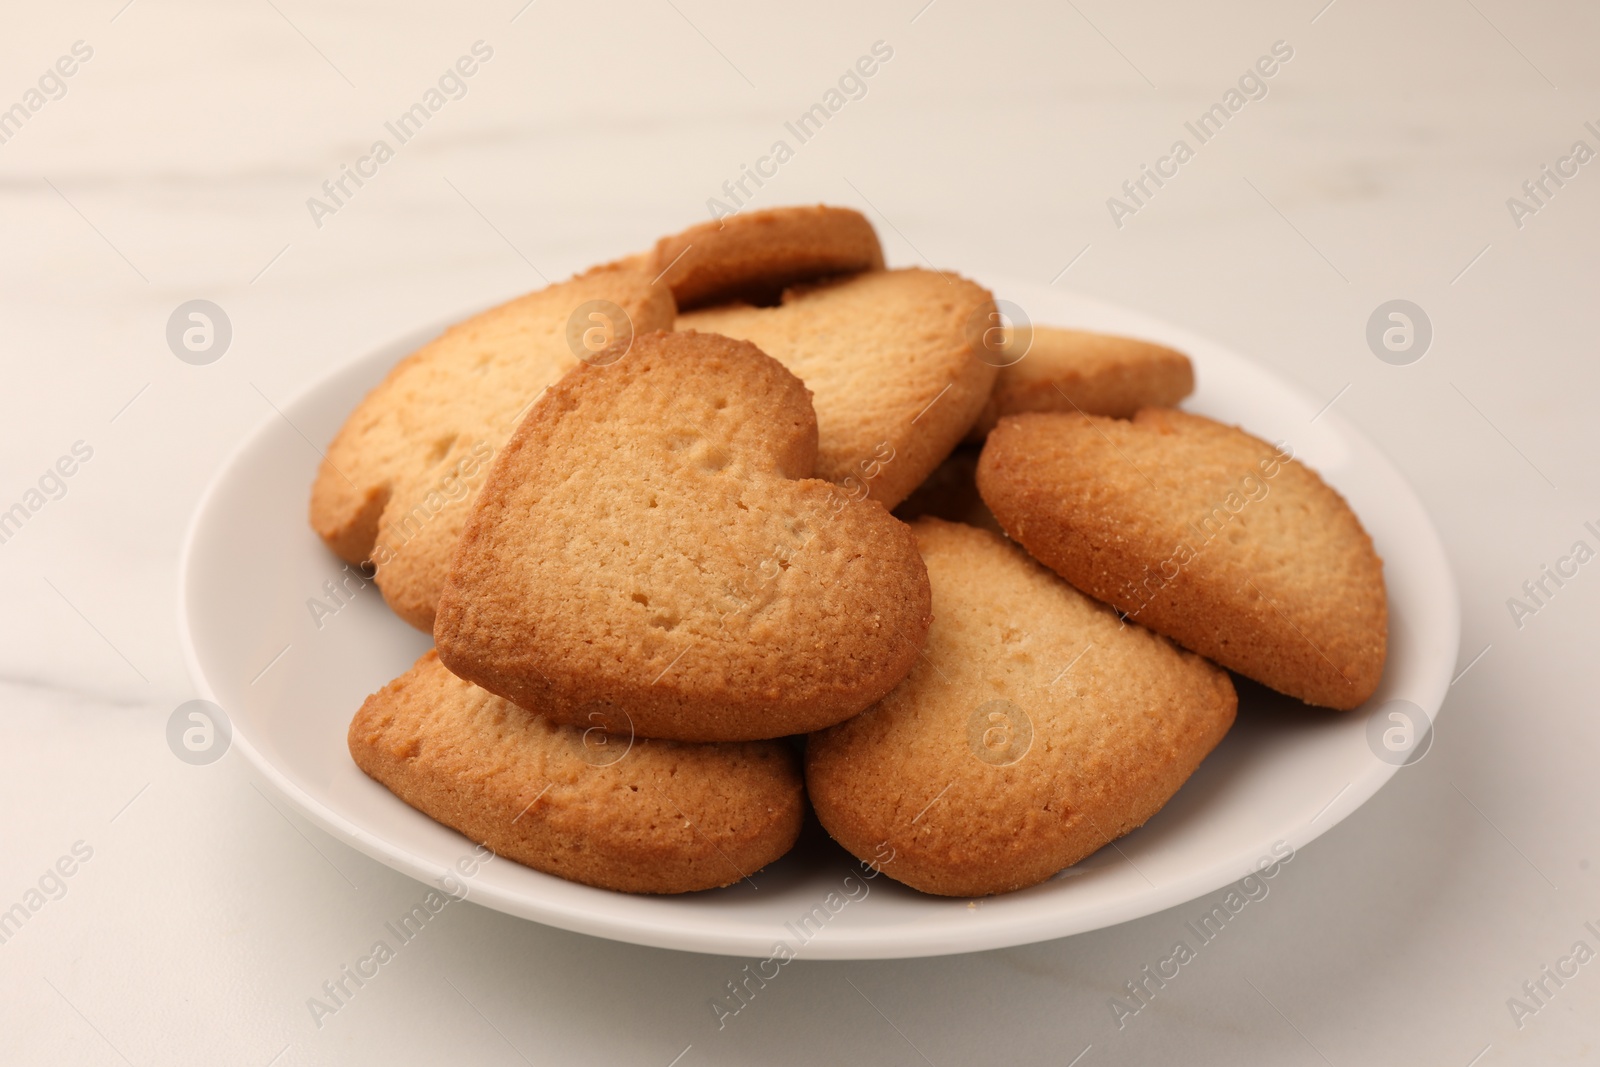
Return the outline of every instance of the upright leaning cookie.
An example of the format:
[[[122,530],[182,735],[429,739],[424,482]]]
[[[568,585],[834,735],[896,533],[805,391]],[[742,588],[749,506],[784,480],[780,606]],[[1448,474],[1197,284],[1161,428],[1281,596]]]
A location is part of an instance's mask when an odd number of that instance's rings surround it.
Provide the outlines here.
[[[907,269],[871,272],[785,291],[781,307],[724,306],[680,315],[677,328],[714,332],[751,341],[798,376],[813,392],[820,432],[816,475],[894,508],[938,466],[965,434],[988,398],[997,369],[971,346],[993,304],[988,290],[949,273]]]
[[[935,616],[924,660],[892,694],[860,716],[809,738],[806,756],[807,789],[823,827],[848,851],[915,889],[947,896],[979,896],[1032,886],[1144,823],[1161,808],[1223,737],[1235,717],[1236,697],[1227,673],[1146,630],[1124,624],[1106,607],[1080,594],[995,533],[926,518],[914,526],[932,584]]]
[[[803,789],[793,754],[783,742],[701,745],[646,740],[552,723],[451,675],[429,651],[406,673],[366,700],[350,725],[347,744],[357,765],[408,804],[501,855],[550,874],[599,887],[639,893],[680,893],[726,885],[747,877],[784,855],[796,840],[803,819]]]
[[[909,529],[877,504],[810,477],[816,455],[816,424],[805,388],[796,377],[749,343],[705,333],[661,333],[640,337],[620,361],[577,368],[543,396],[498,458],[457,546],[434,631],[440,655],[452,672],[560,722],[585,725],[592,713],[626,713],[641,736],[703,741],[769,738],[809,731],[855,714],[894,688],[916,661],[929,624],[927,576]]]
[[[1130,417],[1142,407],[1173,407],[1193,391],[1195,380],[1191,361],[1181,352],[1152,342],[1094,332],[1035,325],[1026,333],[1008,333],[1001,354],[1003,362],[988,403],[969,434],[969,440],[982,440],[1002,416],[1037,411],[1079,412],[1092,415]]]
[[[1313,471],[1272,446],[1234,427],[1175,410],[1146,409],[1129,421],[1063,414],[1009,416],[990,434],[978,467],[978,484],[984,499],[1010,536],[1080,589],[1114,606],[1128,617],[1231,669],[1308,703],[1343,709],[1356,708],[1374,693],[1385,664],[1388,614],[1382,567],[1370,538],[1344,500]]]
[[[685,308],[734,299],[757,301],[776,298],[787,285],[833,275],[883,268],[882,249],[870,221],[853,209],[817,205],[752,211],[701,224],[658,241],[651,258],[654,269],[670,287],[679,306]]]
[[[535,397],[579,362],[578,354],[629,334],[670,328],[675,310],[670,294],[643,265],[613,264],[516,299],[464,321],[400,362],[351,414],[329,446],[312,489],[310,524],[334,552],[351,562],[373,561],[380,590],[396,613],[419,629],[430,630],[449,558],[469,508],[493,458]]]

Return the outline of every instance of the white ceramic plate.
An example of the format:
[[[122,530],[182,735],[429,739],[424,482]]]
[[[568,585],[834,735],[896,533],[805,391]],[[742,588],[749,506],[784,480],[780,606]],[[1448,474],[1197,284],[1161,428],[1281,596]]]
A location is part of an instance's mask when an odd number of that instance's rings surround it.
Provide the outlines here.
[[[1301,847],[1357,809],[1399,768],[1375,755],[1368,736],[1381,735],[1391,700],[1408,700],[1431,721],[1446,692],[1460,636],[1457,592],[1437,536],[1417,497],[1391,464],[1332,410],[1315,417],[1321,405],[1226,348],[1133,312],[1039,286],[998,284],[995,292],[1023,306],[1034,321],[1124,333],[1169,343],[1193,356],[1200,386],[1186,407],[1246,427],[1269,441],[1285,440],[1349,500],[1374,538],[1385,563],[1392,619],[1387,673],[1373,702],[1357,713],[1320,713],[1245,683],[1236,727],[1166,808],[1144,827],[1037,888],[975,902],[925,896],[881,878],[861,882],[859,865],[812,826],[796,851],[746,884],[677,898],[633,896],[580,886],[498,859],[464,879],[455,865],[475,850],[468,840],[411,809],[359,771],[345,750],[345,728],[362,699],[408,667],[430,642],[391,614],[370,584],[337,613],[316,620],[307,603],[344,569],[309,530],[305,513],[318,452],[362,396],[400,358],[443,329],[431,326],[386,345],[324,379],[253,432],[206,492],[189,530],[181,563],[180,618],[189,666],[200,695],[222,706],[233,723],[233,742],[281,795],[326,831],[395,869],[436,886],[450,872],[480,904],[562,928],[645,945],[765,958],[781,940],[804,958],[895,958],[957,953],[1046,940],[1126,921],[1185,902],[1246,876],[1277,849]],[[803,943],[793,925],[810,913],[828,916]],[[845,907],[813,912],[833,892]]]

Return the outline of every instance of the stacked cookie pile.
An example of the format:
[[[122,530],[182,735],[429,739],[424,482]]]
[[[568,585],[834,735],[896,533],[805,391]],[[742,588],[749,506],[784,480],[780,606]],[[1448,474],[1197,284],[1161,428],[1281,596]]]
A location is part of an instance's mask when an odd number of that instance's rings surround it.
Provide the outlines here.
[[[340,558],[373,565],[385,600],[406,621],[433,634],[437,648],[363,704],[348,731],[356,764],[410,805],[512,860],[591,886],[667,894],[726,885],[752,874],[793,847],[809,807],[840,846],[894,878],[927,893],[970,897],[1032,886],[1148,820],[1173,795],[1233,724],[1237,701],[1229,670],[1312,704],[1353,709],[1373,694],[1384,664],[1388,619],[1380,560],[1345,501],[1283,448],[1175,407],[1194,387],[1189,359],[1162,346],[1062,329],[1002,327],[989,291],[946,271],[885,268],[876,233],[858,212],[817,206],[745,214],[663,239],[653,249],[480,313],[402,361],[352,414],[329,448],[312,493],[311,524]]]

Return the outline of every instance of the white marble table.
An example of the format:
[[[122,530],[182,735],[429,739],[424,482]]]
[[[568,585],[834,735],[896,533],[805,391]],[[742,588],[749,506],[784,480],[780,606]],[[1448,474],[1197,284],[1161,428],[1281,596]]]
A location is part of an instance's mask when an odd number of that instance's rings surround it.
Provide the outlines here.
[[[9,1063],[898,1063],[1550,1063],[1600,1058],[1600,963],[1583,966],[1515,1018],[1507,1003],[1600,927],[1595,620],[1600,578],[1586,567],[1520,619],[1507,606],[1600,517],[1593,345],[1600,166],[1560,162],[1600,119],[1593,53],[1600,17],[1585,5],[1294,3],[991,6],[960,0],[811,4],[782,17],[753,5],[680,0],[584,5],[558,0],[430,5],[98,0],[9,11],[0,40],[0,133],[0,509],[40,498],[0,547],[5,639],[0,644],[0,909],[44,883],[41,905],[0,947],[0,1060]],[[358,937],[410,903],[416,886],[269,802],[236,752],[205,768],[178,762],[162,736],[171,709],[193,695],[175,636],[175,566],[183,524],[223,455],[282,398],[355,353],[422,323],[557,278],[694,221],[782,137],[795,149],[751,201],[854,203],[877,221],[892,260],[1050,282],[1144,309],[1233,345],[1336,404],[1411,476],[1441,530],[1464,595],[1462,664],[1429,756],[1298,856],[1270,893],[1119,1031],[1107,999],[1175,940],[1184,908],[1064,941],[933,961],[797,965],[721,1031],[709,1007],[733,961],[611,944],[469,906],[451,913],[318,1029],[304,1005]],[[1280,40],[1294,53],[1228,123],[1117,221],[1107,205]],[[327,212],[306,207],[479,40],[491,54],[426,124]],[[1419,303],[1435,328],[1426,357],[1401,367],[1377,360],[1363,336],[1372,309],[1395,297]],[[230,350],[206,367],[174,359],[163,334],[173,308],[201,297],[221,304],[234,325]],[[881,40],[893,55],[803,144],[785,129]],[[1570,175],[1531,201],[1521,190],[1548,164]]]

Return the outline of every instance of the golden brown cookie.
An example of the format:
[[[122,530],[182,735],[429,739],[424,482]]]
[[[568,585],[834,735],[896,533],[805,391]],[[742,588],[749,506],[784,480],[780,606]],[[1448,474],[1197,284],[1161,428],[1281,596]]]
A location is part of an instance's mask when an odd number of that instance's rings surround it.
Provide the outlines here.
[[[631,335],[671,327],[675,310],[670,294],[642,265],[611,264],[516,299],[460,323],[401,362],[363,399],[329,446],[312,490],[310,517],[313,528],[336,554],[351,562],[373,561],[378,585],[388,603],[406,622],[429,631],[452,549],[492,459],[536,396],[579,362],[578,355]]]
[[[883,268],[882,250],[871,223],[856,210],[819,205],[758,210],[704,223],[658,241],[653,254],[654,269],[670,287],[680,307],[687,308],[733,299],[760,301],[774,298],[788,285],[836,274]]]
[[[929,572],[936,616],[923,660],[894,692],[865,713],[809,739],[806,756],[807,789],[822,825],[846,850],[914,889],[947,896],[979,896],[1033,886],[1145,822],[1165,804],[1231,727],[1238,701],[1227,673],[1147,630],[1123,624],[1109,608],[1083,596],[997,534],[925,518],[913,526]]]
[[[1078,588],[1115,606],[1127,616],[1233,670],[1308,703],[1343,709],[1356,708],[1374,692],[1383,673],[1388,615],[1381,563],[1365,530],[1340,495],[1287,453],[1237,428],[1171,409],[1145,409],[1129,421],[1071,414],[1026,414],[1004,418],[988,438],[978,469],[979,491],[1009,535]]]
[[[1127,418],[1143,407],[1173,407],[1194,390],[1194,372],[1189,358],[1180,352],[1151,342],[1086,331],[1034,325],[1029,335],[1007,331],[1001,356],[1003,362],[988,403],[967,437],[980,442],[1003,415],[1040,411],[1081,412],[1087,414]],[[1023,354],[1016,352],[1022,337],[1029,338]]]
[[[461,537],[439,609],[435,635],[444,664],[467,680],[561,722],[584,724],[591,712],[626,711],[639,735],[698,741],[760,739],[808,731],[854,715],[893,688],[915,663],[929,623],[927,578],[910,530],[877,504],[813,478],[817,426],[802,382],[750,343],[690,332],[639,336],[627,356],[608,366],[582,366],[543,395],[498,458]]]
[[[988,398],[996,368],[972,350],[973,324],[982,322],[993,301],[987,290],[955,275],[918,269],[871,272],[785,291],[781,307],[722,306],[680,315],[677,328],[716,332],[751,341],[794,372],[814,394],[820,437],[816,475],[894,507],[931,473],[965,434]]]
[[[981,449],[970,445],[963,445],[955,450],[932,474],[893,511],[896,517],[909,523],[918,518],[929,517],[962,523],[1000,534],[1004,532],[982,499],[976,484],[976,469]]]
[[[794,755],[783,742],[700,745],[629,738],[627,734],[555,724],[451,675],[431,650],[404,674],[365,700],[350,726],[347,745],[359,767],[409,805],[501,855],[539,870],[591,886],[640,893],[680,893],[732,884],[784,855],[796,841],[803,817],[803,790]]]

